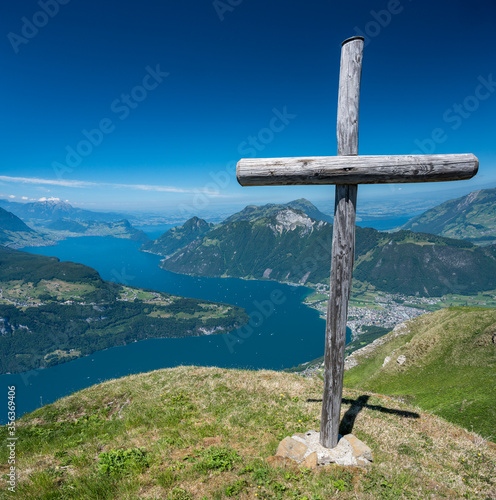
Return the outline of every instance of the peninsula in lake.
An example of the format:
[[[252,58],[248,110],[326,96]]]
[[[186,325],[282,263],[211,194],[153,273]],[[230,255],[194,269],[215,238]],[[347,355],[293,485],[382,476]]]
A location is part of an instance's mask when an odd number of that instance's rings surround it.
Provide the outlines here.
[[[247,324],[248,316],[243,309],[232,305],[181,297],[161,292],[133,287],[102,280],[98,272],[87,266],[70,262],[60,262],[57,258],[31,254],[21,251],[0,247],[0,351],[2,355],[0,362],[0,373],[12,373],[50,366],[77,358],[107,348],[150,338],[181,337],[226,333]]]

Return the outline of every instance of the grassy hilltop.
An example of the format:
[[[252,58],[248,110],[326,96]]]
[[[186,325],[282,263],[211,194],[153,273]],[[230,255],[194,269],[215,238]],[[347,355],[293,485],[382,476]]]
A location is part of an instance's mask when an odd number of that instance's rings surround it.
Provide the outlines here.
[[[266,458],[274,454],[280,440],[293,433],[319,428],[322,385],[320,378],[307,378],[283,372],[231,370],[214,368],[178,367],[112,380],[78,392],[21,418],[16,428],[19,478],[16,494],[22,499],[114,499],[162,498],[176,500],[201,499],[322,499],[337,498],[386,499],[417,498],[496,498],[496,451],[482,439],[436,416],[387,397],[345,388],[343,402],[344,432],[351,431],[373,449],[374,462],[370,470],[330,467],[318,472],[304,469],[281,469],[268,466]],[[6,464],[8,449],[4,445],[0,449],[1,463]],[[10,498],[12,494],[3,490],[0,498]],[[8,437],[4,426],[2,438]]]

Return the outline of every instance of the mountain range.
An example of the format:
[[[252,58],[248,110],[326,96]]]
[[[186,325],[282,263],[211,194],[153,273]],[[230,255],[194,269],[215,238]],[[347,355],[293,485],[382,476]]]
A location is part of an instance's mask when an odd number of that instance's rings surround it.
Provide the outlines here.
[[[263,206],[263,212],[266,217],[276,214],[284,207],[291,208],[302,212],[314,220],[327,222],[332,224],[334,218],[325,214],[318,209],[309,201],[303,198],[302,198],[283,204],[267,204]],[[239,212],[232,215],[223,221],[223,223],[227,223],[236,222],[242,220],[250,220],[256,217],[260,214],[260,206],[254,205],[249,205]]]
[[[465,239],[477,244],[484,245],[496,243],[496,188],[480,190],[472,192],[465,196],[445,202],[429,210],[407,222],[402,228],[418,232],[426,232],[452,238]]]
[[[197,217],[193,217],[180,226],[172,228],[157,239],[146,243],[141,248],[141,250],[164,256],[170,255],[183,246],[187,245],[207,232],[213,227],[213,224],[209,223],[204,220]]]
[[[68,203],[57,199],[50,199],[33,202],[25,203],[14,202],[0,199],[0,207],[11,212],[23,220],[33,222],[42,225],[47,222],[55,221],[61,219],[67,219],[79,221],[95,221],[114,222],[130,217],[123,214],[117,213],[107,213],[90,211],[74,207]]]
[[[0,200],[6,206],[15,210],[19,216],[0,207],[0,244],[13,248],[18,248],[49,245],[63,238],[79,236],[110,236],[130,239],[144,243],[148,242],[149,238],[144,232],[133,227],[127,219],[123,219],[121,214],[108,214],[78,209],[65,202],[58,200],[48,200],[25,204]],[[29,226],[20,218],[23,218],[35,228]]]
[[[169,231],[143,249],[165,256],[160,266],[170,271],[201,276],[228,276],[242,278],[271,279],[296,283],[328,283],[330,272],[330,257],[332,238],[332,224],[311,218],[304,212],[287,205],[271,204],[259,207],[250,206],[217,225],[209,227],[207,223],[198,219],[188,221],[182,228]],[[469,242],[428,234],[405,231],[386,233],[369,228],[356,227],[356,254],[354,279],[371,285],[378,290],[409,295],[440,296],[450,293],[472,294],[496,288],[496,246],[479,247]],[[201,235],[193,232],[192,227],[203,227]]]

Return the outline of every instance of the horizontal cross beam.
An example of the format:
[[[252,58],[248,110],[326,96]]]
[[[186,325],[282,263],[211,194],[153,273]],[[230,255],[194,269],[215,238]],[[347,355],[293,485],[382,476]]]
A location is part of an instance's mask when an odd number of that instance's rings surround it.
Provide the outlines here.
[[[237,165],[237,180],[243,186],[294,185],[366,184],[432,182],[461,180],[470,179],[477,173],[479,162],[474,154],[440,154],[436,155],[404,155],[301,157],[257,159],[241,159]]]

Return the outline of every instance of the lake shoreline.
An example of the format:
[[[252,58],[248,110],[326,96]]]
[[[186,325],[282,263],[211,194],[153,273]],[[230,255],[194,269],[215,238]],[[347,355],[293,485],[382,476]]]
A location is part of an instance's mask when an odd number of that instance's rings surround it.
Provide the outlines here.
[[[45,405],[75,391],[106,380],[118,378],[129,374],[182,365],[191,366],[216,366],[222,368],[270,369],[278,371],[295,366],[306,360],[318,358],[324,350],[325,323],[316,312],[302,302],[312,292],[311,288],[285,284],[269,280],[244,280],[236,278],[201,278],[171,273],[158,267],[160,256],[138,251],[141,243],[130,240],[107,237],[80,237],[66,239],[51,247],[25,248],[27,252],[58,257],[62,261],[78,262],[97,270],[104,280],[181,296],[243,307],[251,317],[251,329],[238,329],[229,333],[180,338],[156,338],[105,349],[52,367],[14,374],[2,374],[0,378],[5,385],[15,385],[18,389],[18,416],[40,407],[40,397]],[[268,302],[275,289],[282,300],[261,313],[259,308]]]

